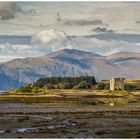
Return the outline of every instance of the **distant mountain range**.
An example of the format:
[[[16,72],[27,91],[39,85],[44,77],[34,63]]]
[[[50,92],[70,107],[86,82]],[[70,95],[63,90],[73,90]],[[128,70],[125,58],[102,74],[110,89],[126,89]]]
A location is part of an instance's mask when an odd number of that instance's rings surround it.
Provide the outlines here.
[[[84,51],[72,49],[64,49],[51,53],[51,54],[39,57],[33,57],[22,59],[17,59],[4,63],[0,64],[0,90],[3,90],[17,88],[22,85],[29,83],[31,83],[38,79],[42,77],[63,76],[72,76],[91,75],[95,76],[96,80],[112,79],[110,78],[115,77],[135,78],[139,78],[140,76],[140,53],[128,52],[123,52],[117,53],[107,56],[102,56],[95,53]]]

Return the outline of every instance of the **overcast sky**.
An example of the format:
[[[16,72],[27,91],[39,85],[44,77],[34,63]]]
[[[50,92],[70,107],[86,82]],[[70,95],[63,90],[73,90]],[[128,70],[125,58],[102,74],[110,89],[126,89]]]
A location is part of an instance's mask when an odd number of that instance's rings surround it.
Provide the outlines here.
[[[96,52],[105,55],[121,51],[132,51],[139,52],[140,50],[140,2],[14,2],[0,2],[0,35],[30,35],[34,37],[31,41],[31,44],[19,44],[15,45],[11,44],[0,44],[0,61],[6,61],[10,59],[21,57],[34,56],[43,55],[51,52],[57,50],[64,48],[74,48]]]
[[[17,2],[16,4],[0,2],[0,14],[2,17],[2,12],[7,14],[3,15],[3,20],[1,17],[0,24],[0,34],[32,34],[36,32],[44,30],[53,28],[62,29],[68,34],[77,35],[86,34],[90,34],[90,31],[98,26],[100,26],[120,32],[127,33],[140,33],[140,15],[139,17],[140,9],[140,2],[134,2],[136,3],[128,2],[122,2],[124,3],[116,2],[61,2]],[[58,17],[57,13],[59,13],[59,17],[62,19],[58,22],[57,19]],[[98,21],[96,23],[93,21]]]

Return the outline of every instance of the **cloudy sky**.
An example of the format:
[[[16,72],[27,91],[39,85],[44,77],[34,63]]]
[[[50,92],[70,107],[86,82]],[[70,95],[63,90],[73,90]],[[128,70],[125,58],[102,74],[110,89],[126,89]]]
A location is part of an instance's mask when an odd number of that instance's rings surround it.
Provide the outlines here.
[[[107,55],[118,52],[123,51],[129,51],[140,52],[140,2],[0,2],[0,62],[1,62],[21,57],[36,56],[44,55],[57,50],[65,48],[73,48],[95,52],[103,55]],[[3,35],[9,35],[14,36],[14,44],[11,38],[3,37]],[[24,35],[22,39],[17,37],[23,35]]]

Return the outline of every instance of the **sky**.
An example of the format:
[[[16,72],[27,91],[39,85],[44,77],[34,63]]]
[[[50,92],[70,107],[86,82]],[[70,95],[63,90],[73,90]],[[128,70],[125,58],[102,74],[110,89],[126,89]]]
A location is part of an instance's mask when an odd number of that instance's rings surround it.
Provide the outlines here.
[[[0,35],[16,35],[15,42],[14,44],[5,37],[1,44],[0,40],[0,62],[4,62],[16,58],[32,57],[41,56],[63,48],[77,49],[94,52],[98,53],[102,55],[108,55],[119,52],[124,51],[129,51],[140,52],[140,15],[139,17],[140,9],[140,2],[0,2]],[[22,35],[27,36],[32,36],[28,44],[25,38],[25,42],[21,42],[18,37]]]

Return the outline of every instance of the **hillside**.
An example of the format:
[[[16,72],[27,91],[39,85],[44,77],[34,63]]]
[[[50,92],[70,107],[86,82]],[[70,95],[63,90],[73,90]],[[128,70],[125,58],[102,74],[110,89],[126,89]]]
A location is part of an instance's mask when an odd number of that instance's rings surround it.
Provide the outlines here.
[[[124,61],[122,60],[136,59],[140,59],[140,53],[132,52],[118,52],[120,53],[115,53],[109,56],[107,56],[107,59],[117,61],[122,61],[120,60]]]
[[[53,77],[62,76],[69,76],[71,77],[84,75],[95,76],[96,80],[109,79],[113,77],[117,77],[122,76],[128,78],[136,78],[140,77],[140,67],[139,54],[135,55],[133,54],[135,53],[125,53],[115,54],[110,56],[104,57],[99,55],[95,53],[87,52],[79,50],[71,49],[66,49],[58,51],[57,51],[48,55],[37,57],[21,59],[17,59],[1,64],[0,65],[0,90],[10,89],[14,88],[18,88],[21,85],[34,82],[36,80],[42,77],[50,77],[55,76]],[[129,57],[132,55],[134,57]]]
[[[119,52],[121,53],[116,53],[109,56],[106,58],[109,60],[113,63],[121,68],[124,72],[129,74],[128,77],[133,78],[135,78],[140,77],[140,53],[130,52]]]

